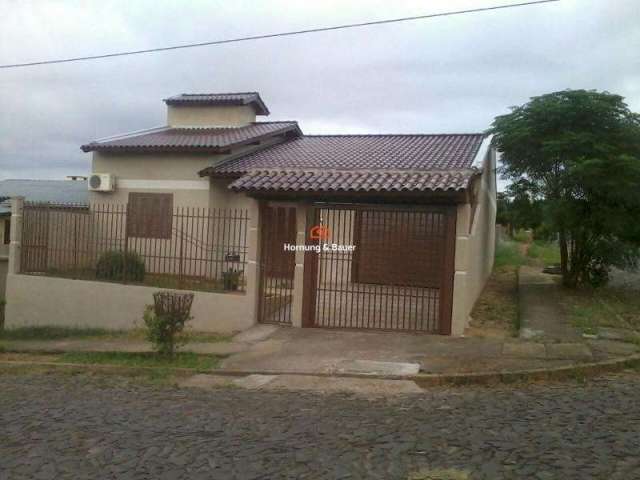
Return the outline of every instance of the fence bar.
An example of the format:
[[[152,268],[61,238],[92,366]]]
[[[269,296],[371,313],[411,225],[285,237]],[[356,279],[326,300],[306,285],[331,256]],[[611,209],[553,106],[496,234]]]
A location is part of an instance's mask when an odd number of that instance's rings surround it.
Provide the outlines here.
[[[176,206],[163,211],[146,205],[118,204],[114,203],[85,205],[35,203],[25,202],[23,222],[23,246],[20,257],[22,273],[125,283],[135,283],[161,287],[213,291],[244,291],[246,286],[244,275],[248,250],[247,239],[249,216],[247,209],[230,209]],[[139,264],[145,273],[140,277]],[[224,283],[225,274],[232,280]],[[164,215],[171,216],[164,220],[159,216]]]

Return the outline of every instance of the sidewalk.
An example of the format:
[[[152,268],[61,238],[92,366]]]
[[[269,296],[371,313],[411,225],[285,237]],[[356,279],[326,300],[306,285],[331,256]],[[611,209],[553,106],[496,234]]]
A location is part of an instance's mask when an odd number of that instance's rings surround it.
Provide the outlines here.
[[[555,281],[560,277],[543,273],[539,267],[521,266],[519,272],[519,307],[521,327],[520,332],[520,338],[527,339],[536,339],[551,342],[582,342],[582,338],[575,327],[571,325],[559,302],[559,286]]]
[[[529,267],[523,267],[520,277],[520,305],[522,325],[521,338],[500,339],[475,337],[455,338],[437,335],[318,329],[303,329],[258,325],[233,337],[230,342],[192,343],[183,346],[183,351],[224,357],[218,370],[237,373],[288,374],[340,374],[404,376],[419,373],[436,374],[469,374],[555,368],[618,359],[638,352],[637,345],[609,340],[589,340],[582,338],[569,323],[558,302],[557,287],[547,276]],[[93,351],[146,352],[151,351],[149,344],[140,340],[120,339],[70,339],[53,341],[5,341],[0,343],[6,351],[52,353],[71,351]]]

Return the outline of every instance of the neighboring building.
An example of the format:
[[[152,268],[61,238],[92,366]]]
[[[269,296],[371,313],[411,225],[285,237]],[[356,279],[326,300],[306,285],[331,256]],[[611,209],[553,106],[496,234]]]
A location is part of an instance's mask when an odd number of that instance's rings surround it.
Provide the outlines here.
[[[11,224],[10,220],[11,214],[10,197],[21,196],[32,202],[48,202],[56,204],[81,203],[88,204],[87,181],[55,180],[33,180],[9,179],[0,181],[0,299],[4,298],[7,263],[9,251]]]
[[[212,330],[240,330],[258,321],[299,326],[384,329],[461,335],[468,324],[469,314],[490,273],[493,264],[495,225],[495,153],[486,134],[304,135],[296,122],[256,122],[256,117],[270,114],[257,92],[221,94],[182,94],[167,99],[167,126],[93,141],[82,146],[83,151],[93,153],[89,200],[94,212],[111,212],[126,204],[126,227],[111,235],[125,251],[134,250],[145,258],[147,271],[155,275],[185,275],[214,283],[241,273],[244,299],[239,303],[228,296],[206,297],[207,307],[197,311],[197,328]],[[229,220],[233,212],[247,212],[248,226],[220,234],[209,220],[221,210]],[[320,242],[345,246],[335,251],[301,251],[303,244],[315,248]],[[184,228],[183,221],[202,216],[208,226]],[[192,244],[192,254],[182,254],[184,241]],[[180,241],[180,257],[171,252]],[[31,271],[46,270],[47,264],[42,263]],[[222,262],[221,278],[215,262]],[[189,206],[186,216],[177,211]],[[217,242],[225,246],[216,254]],[[207,268],[215,263],[215,274]],[[85,259],[90,265],[93,252]]]

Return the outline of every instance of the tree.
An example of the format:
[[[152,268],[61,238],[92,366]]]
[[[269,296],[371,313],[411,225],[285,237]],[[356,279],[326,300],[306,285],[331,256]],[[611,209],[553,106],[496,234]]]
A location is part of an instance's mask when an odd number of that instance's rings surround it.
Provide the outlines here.
[[[637,266],[640,243],[640,193],[640,115],[631,112],[621,96],[604,92],[580,90],[566,90],[531,98],[527,104],[511,108],[511,113],[495,118],[490,132],[494,134],[494,145],[502,152],[503,176],[524,186],[533,195],[540,195],[544,200],[547,219],[554,231],[558,233],[561,257],[561,268],[564,286],[573,287],[588,283],[596,285],[606,282],[611,266],[626,267]]]
[[[543,202],[535,193],[535,188],[526,179],[522,179],[512,183],[505,190],[497,195],[497,222],[508,226],[512,235],[514,230],[525,229],[536,229],[543,223]]]

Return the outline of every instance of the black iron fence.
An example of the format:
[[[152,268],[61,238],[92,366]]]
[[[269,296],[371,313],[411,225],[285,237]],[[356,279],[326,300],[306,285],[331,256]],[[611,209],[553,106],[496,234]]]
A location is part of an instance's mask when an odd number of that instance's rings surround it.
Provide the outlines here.
[[[245,268],[247,257],[248,211],[244,209],[215,209],[146,204],[141,202],[137,204],[100,204],[85,205],[26,203],[24,207],[21,259],[21,273],[146,285],[164,288],[233,292],[245,290]]]

